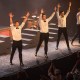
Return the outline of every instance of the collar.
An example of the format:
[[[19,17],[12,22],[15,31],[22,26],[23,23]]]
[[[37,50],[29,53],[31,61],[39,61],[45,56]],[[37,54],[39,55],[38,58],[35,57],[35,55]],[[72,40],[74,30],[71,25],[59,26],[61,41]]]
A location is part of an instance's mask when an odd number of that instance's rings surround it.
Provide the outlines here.
[[[15,28],[18,29],[20,28]]]

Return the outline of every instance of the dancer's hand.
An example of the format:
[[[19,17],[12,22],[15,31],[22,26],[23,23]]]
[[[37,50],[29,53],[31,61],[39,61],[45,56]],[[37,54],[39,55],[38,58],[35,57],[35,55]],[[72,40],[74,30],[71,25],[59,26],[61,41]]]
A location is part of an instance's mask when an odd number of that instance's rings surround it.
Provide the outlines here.
[[[41,9],[41,13],[44,13],[44,11],[45,10]]]
[[[26,17],[29,17],[30,15],[29,11],[28,13],[27,11]]]
[[[10,12],[9,15],[10,18],[13,18],[14,14],[13,16],[12,12]]]
[[[55,13],[57,9],[55,5],[54,9]]]
[[[57,6],[59,9],[61,6],[59,2]]]
[[[72,3],[70,1],[69,3],[69,7],[71,7]]]

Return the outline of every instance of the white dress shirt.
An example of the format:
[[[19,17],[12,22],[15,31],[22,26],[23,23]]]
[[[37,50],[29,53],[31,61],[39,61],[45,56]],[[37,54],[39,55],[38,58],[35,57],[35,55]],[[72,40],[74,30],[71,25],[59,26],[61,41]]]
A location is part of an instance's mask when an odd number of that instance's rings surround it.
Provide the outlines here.
[[[58,23],[58,27],[64,28],[65,26],[66,28],[66,19],[70,11],[69,9],[66,14],[65,13],[64,17],[62,17],[59,15],[59,11],[57,11],[57,15]]]
[[[43,33],[48,33],[49,32],[48,28],[48,24],[50,20],[54,17],[55,13],[54,11],[53,13],[50,17],[46,19],[46,21],[45,23],[43,19],[42,21],[42,14],[40,14],[39,20],[40,32]]]
[[[80,24],[80,12],[78,12],[76,16],[77,18],[77,24]]]
[[[25,24],[23,21],[22,23],[18,28],[17,30],[16,28],[12,23],[10,26],[12,35],[12,39],[16,41],[22,40],[21,31],[23,27]]]

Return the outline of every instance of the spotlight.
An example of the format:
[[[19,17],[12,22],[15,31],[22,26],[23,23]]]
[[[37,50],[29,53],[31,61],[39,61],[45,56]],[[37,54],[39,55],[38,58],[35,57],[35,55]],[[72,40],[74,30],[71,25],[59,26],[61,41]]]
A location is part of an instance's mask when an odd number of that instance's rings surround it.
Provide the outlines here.
[[[34,15],[33,14],[32,18],[36,18],[38,16]]]

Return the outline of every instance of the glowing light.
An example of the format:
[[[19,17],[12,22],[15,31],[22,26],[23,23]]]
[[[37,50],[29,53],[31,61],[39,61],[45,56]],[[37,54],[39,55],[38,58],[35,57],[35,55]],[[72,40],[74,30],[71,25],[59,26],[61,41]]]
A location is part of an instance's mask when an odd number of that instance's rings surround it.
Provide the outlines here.
[[[33,14],[32,18],[36,18],[38,16],[34,15]]]

